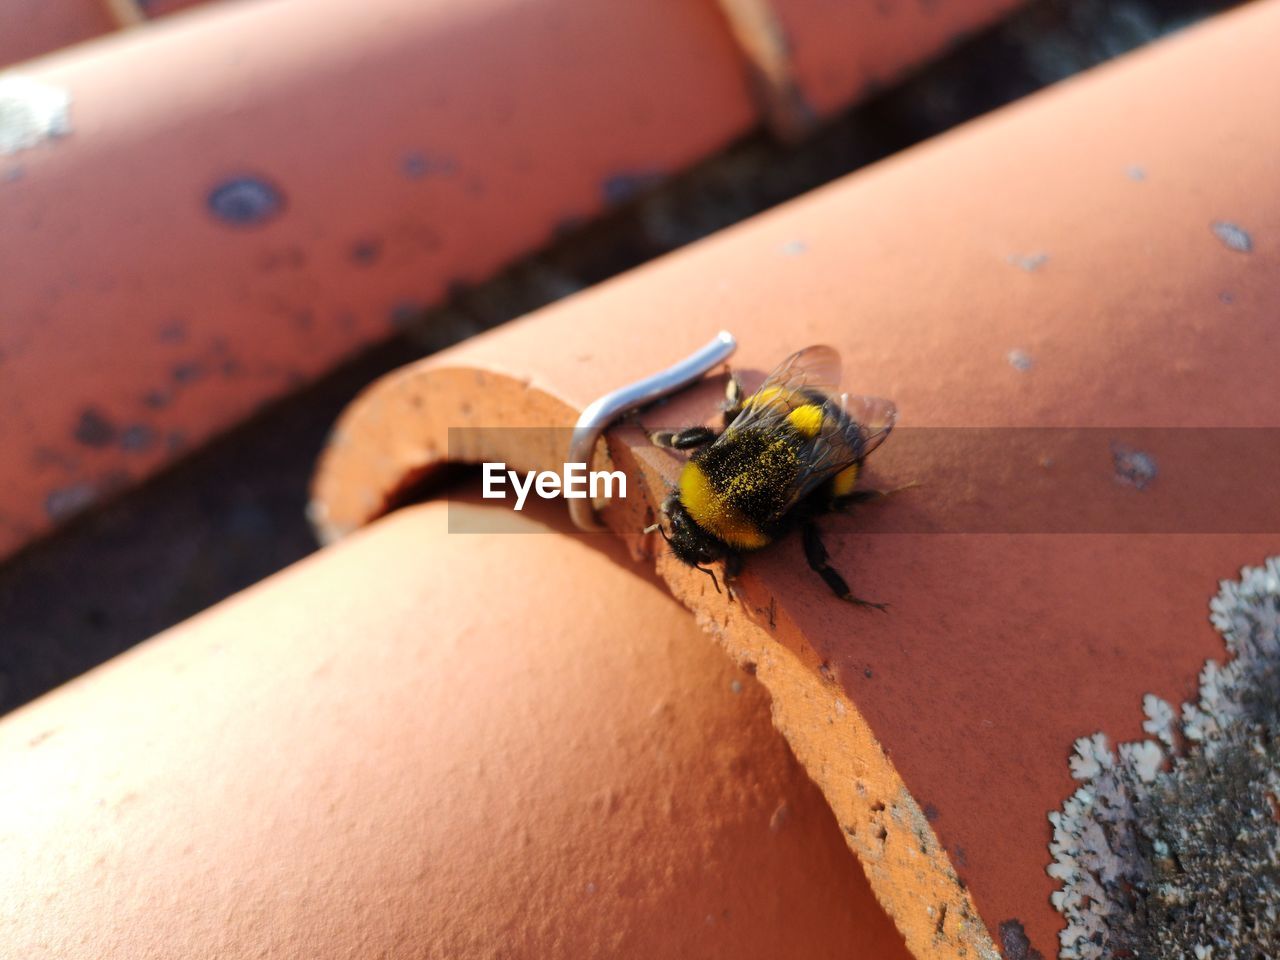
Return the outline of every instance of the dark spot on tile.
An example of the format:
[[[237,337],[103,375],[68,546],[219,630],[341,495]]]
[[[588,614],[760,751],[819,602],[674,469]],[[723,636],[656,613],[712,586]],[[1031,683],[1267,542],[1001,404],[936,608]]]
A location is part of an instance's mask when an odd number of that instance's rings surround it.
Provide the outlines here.
[[[1032,947],[1021,922],[1015,918],[1002,922],[999,926],[1001,945],[1005,960],[1044,960],[1043,954]]]
[[[1251,235],[1245,230],[1232,222],[1224,221],[1213,221],[1210,227],[1218,238],[1227,248],[1237,252],[1248,253],[1253,250],[1253,243]]]
[[[1012,349],[1007,355],[1007,359],[1010,365],[1020,372],[1026,372],[1033,366],[1034,362],[1030,355],[1020,349]]]
[[[930,803],[927,803],[923,805],[922,811],[927,821],[931,823],[936,822],[940,815],[940,813],[936,806]]]
[[[285,197],[279,187],[264,178],[253,176],[237,176],[226,180],[215,186],[207,196],[207,206],[214,217],[229,225],[237,227],[254,227],[264,225],[279,216],[285,210]]]
[[[171,452],[177,452],[185,448],[188,442],[187,435],[182,431],[172,431],[165,437],[166,448]]]
[[[1144,182],[1147,178],[1147,173],[1143,167],[1136,165],[1130,165],[1125,172],[1127,177],[1134,182]]]
[[[605,203],[609,205],[619,205],[628,202],[659,183],[663,178],[661,174],[654,172],[622,172],[609,177],[602,183],[602,192]]]
[[[375,263],[380,259],[382,251],[382,242],[377,239],[361,239],[352,244],[350,251],[350,259],[359,266],[369,266]]]
[[[31,737],[27,742],[28,748],[35,748],[47,741],[59,732],[59,728],[56,727],[45,730]]]
[[[808,245],[804,240],[798,239],[794,239],[784,243],[781,249],[784,254],[791,256],[798,256],[808,252]]]
[[[295,327],[302,331],[310,331],[314,326],[314,313],[309,309],[303,309],[293,313],[293,322]]]
[[[79,457],[60,449],[47,446],[37,446],[33,452],[32,457],[32,462],[38,469],[55,468],[70,472],[75,471],[79,465]]]
[[[300,247],[295,246],[272,250],[263,253],[257,260],[257,265],[263,272],[271,272],[282,269],[291,269],[295,270],[303,268],[307,262],[306,252]]]
[[[159,389],[149,391],[143,396],[142,401],[144,405],[151,409],[162,409],[168,406],[172,401],[172,393],[166,389]]]
[[[967,853],[963,847],[956,847],[953,858],[956,865],[959,867],[963,868],[968,866]]]
[[[187,330],[185,321],[179,318],[168,320],[161,328],[158,337],[162,343],[171,344],[181,344],[187,340]]]
[[[1234,294],[1228,291],[1223,291],[1217,296],[1220,302],[1225,305],[1232,305],[1235,301]]]
[[[101,411],[92,407],[86,409],[82,412],[74,430],[74,437],[77,442],[89,447],[100,448],[109,446],[115,441],[117,434],[117,429]]]
[[[864,677],[867,679],[873,679],[873,672],[871,668],[866,668],[864,671]]]
[[[1048,254],[1040,252],[1024,255],[1011,255],[1007,258],[1009,263],[1028,273],[1035,272],[1039,270],[1049,259]]]
[[[425,176],[430,168],[425,154],[414,150],[404,155],[401,161],[401,169],[404,175],[412,179],[419,179]]]
[[[135,424],[125,428],[120,437],[120,444],[123,449],[130,452],[143,452],[151,448],[155,441],[155,433],[150,427],[144,424]]]
[[[434,174],[439,175],[449,175],[456,172],[456,165],[453,160],[446,157],[432,157],[422,151],[410,151],[403,155],[400,166],[402,172],[407,178],[417,180]]]
[[[24,178],[26,172],[22,164],[5,169],[0,175],[0,182],[16,182]]]
[[[1113,444],[1112,449],[1114,472],[1117,481],[1134,487],[1139,490],[1145,490],[1159,473],[1154,459],[1148,454],[1119,444]]]
[[[222,376],[229,378],[237,376],[243,373],[243,368],[240,362],[232,358],[226,358],[221,363],[219,368]]]
[[[176,383],[184,385],[193,383],[204,377],[206,372],[202,364],[195,362],[187,362],[175,366],[172,370],[172,378]]]
[[[389,312],[388,316],[391,323],[396,329],[402,329],[409,326],[422,317],[426,310],[425,306],[421,302],[414,300],[402,300],[393,305]]]
[[[96,500],[97,495],[93,486],[84,481],[67,487],[51,491],[45,499],[45,510],[50,519],[56,522],[64,520],[84,510]]]

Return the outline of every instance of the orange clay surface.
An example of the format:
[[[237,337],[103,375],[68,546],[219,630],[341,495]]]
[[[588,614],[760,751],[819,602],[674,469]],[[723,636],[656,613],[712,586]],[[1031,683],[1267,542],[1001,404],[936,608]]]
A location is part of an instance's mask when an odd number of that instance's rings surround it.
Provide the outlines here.
[[[24,75],[69,94],[69,133],[0,159],[0,260],[8,267],[0,311],[0,556],[139,479],[369,344],[388,338],[458,286],[480,282],[502,266],[726,145],[758,124],[746,62],[714,0],[372,0],[255,1],[215,4],[23,65]],[[859,2],[838,18],[838,38],[805,0],[778,5],[801,81],[813,86],[814,110],[829,111],[941,49],[952,35],[990,21],[1012,4],[1007,0],[889,6]]]
[[[331,0],[301,4],[264,1],[211,6],[29,64],[23,74],[69,92],[71,133],[0,160],[0,256],[13,278],[0,293],[0,554],[170,460],[363,346],[386,338],[457,284],[472,282],[665,174],[681,169],[751,128],[753,114],[736,51],[714,6],[680,0],[532,0],[378,0],[376,8]]]
[[[0,69],[116,29],[118,25],[105,0],[8,0],[0,9]]]
[[[1275,389],[1280,291],[1280,127],[1260,120],[1280,113],[1280,3],[1268,2],[1231,15],[985,119],[651,266],[382,380],[343,417],[316,480],[315,521],[333,537],[373,518],[446,456],[449,426],[571,425],[579,410],[602,393],[668,365],[726,326],[743,344],[733,362],[751,386],[786,353],[813,342],[832,342],[845,356],[846,388],[897,400],[903,438],[909,427],[1078,426],[1102,428],[1087,469],[1027,455],[975,469],[962,444],[887,443],[872,459],[869,482],[887,487],[918,480],[922,486],[825,526],[834,562],[861,595],[893,604],[887,616],[839,604],[804,566],[798,542],[785,542],[750,559],[736,605],[640,535],[679,463],[628,423],[610,433],[611,457],[642,487],[604,515],[638,553],[657,551],[659,572],[737,659],[753,662],[774,696],[777,723],[830,801],[882,900],[918,956],[989,955],[1003,922],[1022,922],[1034,949],[1053,956],[1060,919],[1050,906],[1048,814],[1075,788],[1066,764],[1074,738],[1102,729],[1117,739],[1141,738],[1143,693],[1178,701],[1192,694],[1203,659],[1223,653],[1206,613],[1218,580],[1276,551],[1274,535],[908,533],[908,529],[962,530],[985,502],[1015,502],[1048,469],[1081,479],[1072,495],[1120,502],[1138,520],[1195,482],[1174,457],[1146,492],[1118,482],[1109,445],[1128,442],[1137,427],[1280,426],[1280,394]],[[453,452],[461,460],[507,459],[513,467],[559,467],[564,435],[494,431]],[[712,418],[724,380],[717,377],[646,415],[648,425],[681,425]],[[1240,478],[1240,492],[1271,489],[1270,466]]]
[[[907,958],[900,938],[878,905],[822,797],[770,726],[768,696],[757,681],[728,662],[661,585],[612,538],[542,535],[566,526],[560,510],[550,524],[526,518],[503,534],[446,535],[450,509],[475,522],[503,507],[416,506],[183,624],[3,720],[0,730],[0,949],[4,956],[69,960],[156,957],[722,957]]]

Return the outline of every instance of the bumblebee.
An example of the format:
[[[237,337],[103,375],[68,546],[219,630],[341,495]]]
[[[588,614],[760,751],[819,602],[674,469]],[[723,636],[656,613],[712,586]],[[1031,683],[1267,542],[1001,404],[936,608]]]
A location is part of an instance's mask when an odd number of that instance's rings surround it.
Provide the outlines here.
[[[827,346],[812,346],[790,356],[772,372],[759,389],[746,398],[735,375],[729,380],[722,433],[705,426],[651,434],[652,442],[668,448],[693,451],[662,509],[667,529],[660,523],[648,528],[659,531],[680,560],[715,577],[707,565],[723,558],[726,583],[739,573],[743,555],[764,547],[799,526],[806,560],[840,600],[883,610],[886,605],[856,598],[843,577],[831,566],[815,520],[822,514],[884,494],[854,489],[864,460],[889,435],[896,418],[895,404],[883,399],[837,394],[841,368],[838,352]]]

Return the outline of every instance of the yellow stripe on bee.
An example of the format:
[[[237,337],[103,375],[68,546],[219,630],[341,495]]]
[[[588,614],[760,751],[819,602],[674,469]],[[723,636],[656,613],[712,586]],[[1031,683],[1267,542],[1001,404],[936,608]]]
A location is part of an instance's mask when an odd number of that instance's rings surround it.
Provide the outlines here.
[[[802,435],[808,438],[816,437],[822,426],[824,415],[822,407],[816,404],[810,403],[796,407],[788,414],[787,421]]]
[[[701,527],[725,543],[737,548],[746,550],[762,548],[769,542],[754,524],[728,505],[702,469],[695,463],[691,461],[686,463],[680,476],[679,485],[680,500],[691,518]]]
[[[835,497],[846,497],[853,492],[858,478],[860,469],[859,464],[855,463],[836,474],[832,479],[832,492]]]

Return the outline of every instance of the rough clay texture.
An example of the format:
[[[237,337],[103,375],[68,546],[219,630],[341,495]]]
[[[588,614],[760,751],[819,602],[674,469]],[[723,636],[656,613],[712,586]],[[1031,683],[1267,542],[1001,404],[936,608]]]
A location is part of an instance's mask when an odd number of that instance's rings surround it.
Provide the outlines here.
[[[1156,739],[1122,743],[1113,753],[1103,733],[1078,740],[1071,764],[1072,775],[1083,784],[1050,819],[1054,827],[1052,875],[1064,884],[1052,899],[1069,923],[1061,935],[1061,957],[1084,960],[1131,956],[1151,960],[1255,960],[1280,955],[1280,558],[1272,558],[1261,568],[1244,568],[1239,581],[1224,582],[1210,606],[1212,624],[1224,637],[1231,659],[1204,663],[1197,699],[1182,704],[1180,713],[1162,698],[1146,696],[1144,729]]]
[[[726,608],[719,617],[707,614],[701,584],[684,579],[669,555],[660,564],[677,594],[698,613],[698,624],[720,640],[734,659],[756,673],[773,697],[773,720],[836,814],[846,841],[868,873],[876,894],[894,919],[915,957],[947,957],[998,960],[999,954],[963,882],[959,879],[929,822],[936,810],[925,811],[908,789],[864,717],[833,677],[776,642],[769,627],[747,609]]]
[[[1280,194],[1270,173],[1279,129],[1222,107],[1250,88],[1275,106],[1280,3],[1257,5],[965,128],[666,259],[380,381],[344,416],[317,479],[317,519],[333,535],[361,525],[445,456],[448,426],[568,425],[597,396],[683,357],[723,323],[742,341],[733,365],[750,383],[797,346],[828,341],[845,357],[846,388],[898,401],[904,427],[1089,426],[1112,434],[1083,462],[1078,503],[1121,496],[1135,518],[1163,509],[1199,475],[1149,450],[1160,471],[1145,486],[1117,482],[1116,445],[1132,446],[1130,428],[1280,425],[1273,364]],[[893,605],[885,616],[840,605],[806,567],[797,542],[783,542],[750,559],[741,582],[741,606],[714,592],[707,577],[664,562],[659,571],[699,616],[747,646],[758,629],[851,703],[937,839],[914,863],[907,849],[912,817],[883,822],[892,855],[869,875],[913,950],[932,956],[972,955],[976,941],[938,940],[931,907],[971,899],[991,943],[1013,956],[1051,955],[1064,921],[1049,902],[1056,885],[1044,872],[1050,835],[1045,817],[1073,788],[1063,760],[1080,731],[1105,729],[1126,740],[1142,733],[1127,707],[1148,692],[1180,701],[1205,659],[1221,654],[1220,638],[1202,622],[1203,587],[1274,546],[1267,534],[1059,534],[904,533],[893,526],[904,515],[946,529],[955,517],[1029,485],[1053,466],[1031,456],[979,463],[960,442],[914,450],[892,438],[873,456],[868,483],[891,487],[915,480],[922,484],[888,503],[824,522],[834,562],[861,595]],[[678,465],[630,423],[609,434],[612,457],[644,494],[606,512],[613,528],[637,542]],[[710,378],[644,416],[652,427],[695,423],[713,416],[724,385]],[[788,731],[801,758],[840,754],[843,726],[819,714]],[[476,450],[460,459],[506,459],[514,469],[558,467],[563,450]],[[1237,221],[1254,238],[1251,253],[1229,249],[1211,229],[1217,220]],[[891,809],[894,779],[886,776],[849,826]],[[823,783],[837,812],[870,777]],[[798,683],[775,688],[776,703],[813,696],[815,687]],[[1007,258],[1036,251],[1049,257],[1030,273]],[[849,741],[867,770],[877,763],[869,740]],[[1007,362],[1013,348],[1032,358],[1026,370]],[[1270,489],[1273,473],[1251,476],[1253,490]]]
[[[0,956],[34,960],[389,958],[810,957],[907,960],[902,941],[875,901],[824,800],[770,726],[767,693],[698,630],[685,610],[610,537],[574,538],[558,510],[499,534],[450,535],[448,513],[507,511],[457,503],[408,508],[144,645],[0,721]]]

